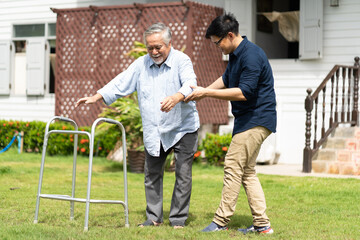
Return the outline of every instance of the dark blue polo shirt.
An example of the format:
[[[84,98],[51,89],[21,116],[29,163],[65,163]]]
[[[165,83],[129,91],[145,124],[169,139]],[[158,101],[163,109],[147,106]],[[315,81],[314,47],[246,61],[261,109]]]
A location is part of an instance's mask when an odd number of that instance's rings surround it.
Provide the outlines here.
[[[248,101],[231,101],[232,108],[232,112],[235,118],[234,124],[233,135],[237,133],[242,132],[254,127],[259,126],[265,127],[271,131],[276,133],[276,100],[274,88],[274,81],[271,67],[266,55],[262,49],[251,42],[244,36],[243,40],[233,53],[229,54],[229,61],[225,72],[222,77],[223,77],[224,85],[229,88],[239,87]]]

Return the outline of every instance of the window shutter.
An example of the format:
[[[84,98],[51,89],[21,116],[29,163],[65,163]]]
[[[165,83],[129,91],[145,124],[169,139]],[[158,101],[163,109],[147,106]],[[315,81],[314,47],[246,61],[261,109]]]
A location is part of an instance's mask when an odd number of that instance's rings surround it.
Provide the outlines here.
[[[323,0],[300,0],[300,27],[299,58],[302,59],[316,59],[322,57],[323,37]]]
[[[46,51],[45,46],[46,48],[45,39],[43,38],[36,38],[27,40],[26,49],[27,73],[27,95],[44,95],[45,83],[45,55]]]
[[[14,49],[10,41],[0,41],[0,95],[9,95],[11,86],[10,87],[11,79],[11,53]]]

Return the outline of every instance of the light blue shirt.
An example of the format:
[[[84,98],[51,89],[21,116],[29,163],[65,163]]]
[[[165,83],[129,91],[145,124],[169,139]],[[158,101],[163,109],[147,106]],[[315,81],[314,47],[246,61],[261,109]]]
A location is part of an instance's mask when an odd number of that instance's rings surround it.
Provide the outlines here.
[[[143,130],[143,139],[146,150],[153,156],[160,156],[160,142],[166,151],[173,146],[187,133],[196,132],[200,125],[198,114],[194,100],[188,103],[180,102],[168,113],[160,111],[162,101],[165,97],[173,95],[178,92],[182,94],[186,97],[192,92],[191,85],[197,85],[192,63],[189,57],[180,51],[171,48],[168,56],[166,60],[160,67],[152,60],[148,54],[139,58],[135,61],[123,72],[118,75],[106,85],[97,92],[102,95],[105,104],[109,105],[119,98],[130,94],[137,91],[139,105],[142,118]]]

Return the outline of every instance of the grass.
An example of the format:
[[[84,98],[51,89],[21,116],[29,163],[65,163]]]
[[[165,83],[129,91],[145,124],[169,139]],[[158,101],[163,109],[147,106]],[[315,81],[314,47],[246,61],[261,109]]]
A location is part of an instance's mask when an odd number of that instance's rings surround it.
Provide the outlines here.
[[[236,211],[229,225],[229,231],[210,233],[198,232],[210,223],[220,200],[223,173],[222,168],[198,165],[193,166],[193,188],[189,218],[185,228],[175,230],[170,227],[168,219],[172,190],[174,183],[174,173],[165,173],[164,188],[164,225],[156,228],[139,228],[135,226],[146,219],[145,212],[146,205],[143,182],[143,174],[128,173],[129,213],[130,229],[124,227],[125,222],[122,205],[90,204],[89,231],[83,233],[85,207],[84,203],[75,203],[75,220],[69,221],[69,202],[41,199],[38,225],[33,223],[41,155],[28,153],[18,154],[15,149],[11,149],[0,155],[0,239],[191,239],[279,239],[360,239],[358,228],[360,208],[360,181],[356,179],[345,179],[259,175],[267,200],[267,212],[275,233],[270,236],[261,236],[254,234],[244,236],[237,232],[237,228],[251,225],[252,220],[244,191],[240,193]],[[124,200],[122,165],[101,158],[94,158],[91,199],[109,199]],[[42,193],[70,195],[71,191],[72,157],[47,156],[42,189]],[[76,196],[82,198],[86,197],[88,158],[78,156]]]

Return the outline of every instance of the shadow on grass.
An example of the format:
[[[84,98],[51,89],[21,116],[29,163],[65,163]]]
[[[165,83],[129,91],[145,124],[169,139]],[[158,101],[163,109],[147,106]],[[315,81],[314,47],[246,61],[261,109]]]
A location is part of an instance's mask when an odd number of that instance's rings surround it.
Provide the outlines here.
[[[235,229],[248,227],[253,224],[252,221],[252,217],[250,212],[249,215],[237,215],[235,211],[235,214],[232,216],[228,225],[229,229]],[[197,217],[207,219],[208,224],[210,224],[212,221],[214,217],[214,212],[210,212],[210,211],[202,215],[204,216],[197,216]],[[196,219],[196,216],[195,215],[193,219],[190,220],[192,221]]]
[[[118,162],[112,162],[110,166],[106,166],[104,169],[104,173],[105,171],[110,172],[122,172],[123,170],[123,164]],[[129,172],[129,168],[127,166],[127,172]]]
[[[138,214],[136,215],[142,216],[142,221],[141,219],[139,223],[133,223],[137,225],[136,226],[147,220],[146,211],[146,209],[142,210],[134,211],[134,214]],[[163,214],[163,223],[170,226],[169,217],[169,215],[170,211],[164,211]],[[189,225],[191,222],[195,221],[197,217],[193,214],[190,211],[188,218],[185,223],[185,225]]]
[[[251,213],[248,214],[250,215],[236,215],[232,216],[231,220],[229,224],[229,228],[236,228],[234,229],[242,228],[246,228],[252,225],[253,223]]]

